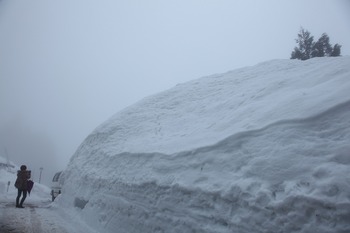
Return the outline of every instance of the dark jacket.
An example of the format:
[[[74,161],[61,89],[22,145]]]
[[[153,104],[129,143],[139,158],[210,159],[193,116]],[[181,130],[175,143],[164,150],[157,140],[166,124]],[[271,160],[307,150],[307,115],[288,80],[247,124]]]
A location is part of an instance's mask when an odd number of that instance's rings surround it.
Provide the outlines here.
[[[27,184],[29,178],[30,180],[31,174],[31,172],[27,170],[19,170],[17,173],[17,178],[15,183],[15,187],[18,189],[22,190],[26,190],[28,189]]]

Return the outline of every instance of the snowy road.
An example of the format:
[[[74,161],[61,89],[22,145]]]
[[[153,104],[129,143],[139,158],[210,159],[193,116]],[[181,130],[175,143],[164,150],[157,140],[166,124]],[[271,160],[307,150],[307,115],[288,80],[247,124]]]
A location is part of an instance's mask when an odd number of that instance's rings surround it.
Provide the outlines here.
[[[94,233],[89,229],[88,229],[81,223],[77,224],[77,223],[72,216],[65,213],[60,209],[55,207],[51,207],[50,202],[29,202],[24,209],[15,208],[14,203],[6,202],[0,202],[0,233],[84,233]]]

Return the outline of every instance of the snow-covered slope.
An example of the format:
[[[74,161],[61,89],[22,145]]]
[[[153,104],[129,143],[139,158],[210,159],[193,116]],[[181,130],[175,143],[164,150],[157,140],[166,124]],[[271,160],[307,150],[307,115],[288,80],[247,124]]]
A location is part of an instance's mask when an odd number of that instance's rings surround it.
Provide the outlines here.
[[[169,90],[147,98],[116,114],[90,134],[74,154],[65,173],[65,183],[59,204],[66,207],[78,207],[81,216],[100,232],[303,232],[350,232],[350,144],[350,57],[312,59],[307,61],[289,60],[276,60],[222,74],[206,77],[179,85]]]

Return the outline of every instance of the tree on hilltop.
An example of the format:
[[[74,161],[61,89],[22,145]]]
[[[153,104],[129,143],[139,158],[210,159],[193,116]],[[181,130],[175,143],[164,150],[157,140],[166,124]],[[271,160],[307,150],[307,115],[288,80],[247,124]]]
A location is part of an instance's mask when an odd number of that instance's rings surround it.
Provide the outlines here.
[[[297,44],[298,42],[298,47],[295,47],[293,53],[292,51],[291,59],[295,59],[306,60],[311,58],[311,56],[313,45],[313,36],[311,36],[310,32],[301,28],[300,32],[298,35],[298,39],[296,39]]]
[[[333,50],[331,45],[330,44],[328,35],[325,33],[324,32],[320,38],[319,38],[317,42],[313,44],[312,57],[319,57],[330,56]]]
[[[333,48],[331,44],[330,45],[330,40],[328,35],[324,32],[321,37],[315,42],[312,40],[314,40],[313,36],[311,36],[310,32],[301,28],[297,38],[296,41],[299,47],[295,47],[294,50],[291,55],[291,59],[295,59],[306,60],[315,57],[334,56],[340,56],[341,52],[341,45],[337,44],[335,44]]]
[[[333,48],[333,50],[331,54],[332,57],[340,56],[341,54],[341,45],[337,44],[335,44]]]

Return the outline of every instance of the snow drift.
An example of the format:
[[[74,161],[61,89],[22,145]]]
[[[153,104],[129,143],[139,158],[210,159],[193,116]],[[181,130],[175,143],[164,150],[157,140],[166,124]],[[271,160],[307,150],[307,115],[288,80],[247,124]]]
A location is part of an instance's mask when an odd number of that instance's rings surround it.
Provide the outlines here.
[[[73,156],[64,174],[65,182],[59,204],[65,207],[74,207],[88,223],[100,232],[298,232],[350,232],[350,144],[350,57],[312,59],[307,61],[289,60],[275,60],[225,73],[202,78],[179,85],[171,89],[144,99],[120,112],[94,130],[81,145]]]

